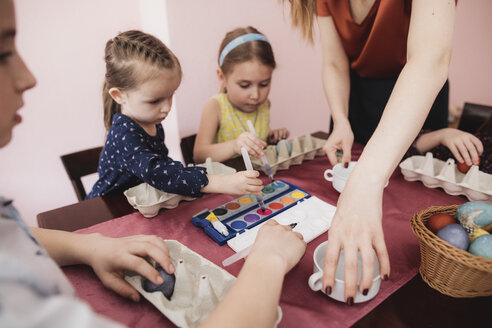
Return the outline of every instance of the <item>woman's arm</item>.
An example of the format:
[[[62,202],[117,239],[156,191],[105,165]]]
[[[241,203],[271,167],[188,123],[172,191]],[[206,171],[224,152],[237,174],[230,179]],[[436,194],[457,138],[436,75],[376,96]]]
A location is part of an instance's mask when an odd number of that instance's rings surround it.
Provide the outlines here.
[[[412,5],[412,13],[407,44],[407,62],[399,76],[378,127],[366,146],[340,197],[332,225],[328,233],[329,241],[325,263],[324,287],[333,287],[335,268],[340,248],[345,250],[345,296],[348,303],[353,302],[356,289],[357,265],[357,250],[361,252],[363,263],[362,279],[360,285],[360,291],[370,288],[372,273],[374,269],[374,260],[372,249],[376,251],[380,264],[380,271],[383,277],[389,276],[390,267],[381,224],[383,187],[403,155],[421,128],[438,92],[446,81],[452,47],[455,6],[454,1],[444,0],[429,1],[425,0],[413,0]]]
[[[227,160],[240,153],[242,146],[246,147],[248,151],[251,155],[260,156],[264,154],[262,150],[267,144],[249,132],[244,132],[236,139],[220,143],[215,143],[215,139],[220,123],[220,106],[216,99],[210,99],[204,106],[199,129],[195,142],[194,151],[194,159],[196,163],[204,162],[207,157],[211,157],[213,161],[222,162]]]
[[[335,152],[339,149],[343,151],[342,163],[346,163],[350,162],[351,156],[351,149],[354,137],[348,119],[348,111],[350,87],[349,66],[348,60],[334,24],[332,17],[318,17],[318,21],[322,51],[322,78],[324,91],[331,113],[334,125],[333,130],[324,147],[324,149],[332,165],[338,162]]]

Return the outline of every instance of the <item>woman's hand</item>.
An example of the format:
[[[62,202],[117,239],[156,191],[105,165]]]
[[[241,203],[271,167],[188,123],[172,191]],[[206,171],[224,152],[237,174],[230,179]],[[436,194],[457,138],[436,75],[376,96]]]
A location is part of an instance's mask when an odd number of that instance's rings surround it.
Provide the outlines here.
[[[258,157],[263,156],[263,148],[267,145],[264,141],[258,138],[255,134],[248,132],[243,132],[239,137],[234,140],[233,148],[235,153],[241,155],[241,148],[244,147],[246,148],[249,154]]]
[[[351,150],[354,139],[354,136],[348,121],[345,123],[340,123],[335,125],[333,130],[326,142],[323,148],[324,151],[327,155],[330,162],[332,166],[338,163],[338,159],[336,155],[337,150],[342,150],[342,166],[347,167],[351,160]]]
[[[140,299],[140,294],[129,283],[124,280],[124,274],[125,270],[133,271],[139,274],[158,285],[163,282],[162,278],[156,269],[143,258],[149,257],[155,260],[168,273],[173,274],[175,269],[170,259],[168,249],[163,239],[152,235],[139,235],[121,238],[110,238],[97,234],[89,235],[91,248],[88,263],[105,286],[122,296],[137,301]]]
[[[328,244],[324,266],[323,288],[329,295],[333,289],[336,269],[340,250],[344,249],[345,285],[345,299],[347,304],[353,304],[357,287],[357,274],[358,252],[360,252],[362,260],[362,275],[359,290],[365,296],[370,288],[372,283],[375,261],[374,250],[379,260],[381,277],[385,280],[389,278],[390,266],[382,228],[382,201],[383,185],[377,186],[365,185],[364,181],[349,180],[339,199],[335,215],[328,233]]]
[[[463,162],[470,166],[473,165],[479,165],[479,158],[483,151],[483,144],[478,138],[471,134],[457,129],[447,128],[442,130],[440,137],[440,142],[450,150],[459,163],[463,163]]]
[[[301,234],[297,232],[293,232],[290,226],[281,225],[276,221],[271,219],[264,224],[259,231],[255,241],[254,245],[248,258],[255,258],[270,262],[274,261],[278,261],[279,265],[283,268],[283,273],[285,274],[293,268],[299,261],[302,257],[306,249],[306,245]]]
[[[283,139],[287,139],[288,138],[290,134],[288,130],[285,128],[279,128],[281,129],[270,130],[268,134],[268,143],[272,144],[276,144],[279,141]]]

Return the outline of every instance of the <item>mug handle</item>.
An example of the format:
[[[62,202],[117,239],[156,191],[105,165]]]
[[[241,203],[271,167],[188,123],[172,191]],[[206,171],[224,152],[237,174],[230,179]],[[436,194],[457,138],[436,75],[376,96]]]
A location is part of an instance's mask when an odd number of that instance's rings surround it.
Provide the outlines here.
[[[328,169],[326,170],[325,170],[324,174],[324,178],[328,181],[333,181],[334,175],[334,173],[332,169]],[[331,177],[330,175],[331,173]]]
[[[313,291],[317,291],[321,290],[322,286],[322,282],[321,279],[323,276],[323,271],[319,271],[314,273],[309,277],[309,278],[308,282],[309,286]]]

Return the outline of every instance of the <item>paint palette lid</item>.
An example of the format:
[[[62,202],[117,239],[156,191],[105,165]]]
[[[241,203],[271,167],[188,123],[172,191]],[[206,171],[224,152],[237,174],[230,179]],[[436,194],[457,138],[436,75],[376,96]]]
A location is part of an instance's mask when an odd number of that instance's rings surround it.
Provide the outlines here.
[[[125,191],[124,194],[131,205],[141,213],[144,217],[149,218],[156,216],[161,208],[165,208],[169,209],[177,207],[180,201],[184,200],[189,201],[195,199],[195,198],[164,192],[157,189],[146,183],[142,183]]]
[[[174,290],[169,300],[160,291],[152,292],[147,292],[143,289],[142,284],[143,279],[139,274],[126,272],[125,280],[131,284],[135,289],[171,321],[176,325],[180,327],[198,327],[212,312],[227,293],[235,282],[236,278],[228,272],[187,247],[176,240],[164,240],[169,250],[171,260],[176,269],[174,274],[175,278]],[[277,320],[276,324],[279,323],[282,317],[282,312],[280,307],[278,307]]]

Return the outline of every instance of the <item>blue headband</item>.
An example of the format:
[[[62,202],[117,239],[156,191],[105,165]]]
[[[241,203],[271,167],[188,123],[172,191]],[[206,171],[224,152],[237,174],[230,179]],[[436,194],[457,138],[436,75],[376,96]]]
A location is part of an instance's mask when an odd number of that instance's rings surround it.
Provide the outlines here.
[[[225,46],[220,55],[219,62],[219,66],[222,66],[223,62],[225,58],[233,49],[242,44],[248,42],[257,40],[262,41],[269,43],[268,39],[263,35],[262,34],[254,33],[248,33],[250,34],[245,34],[238,37],[231,41]]]

